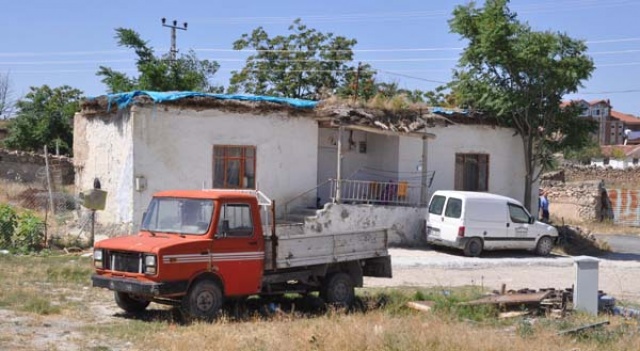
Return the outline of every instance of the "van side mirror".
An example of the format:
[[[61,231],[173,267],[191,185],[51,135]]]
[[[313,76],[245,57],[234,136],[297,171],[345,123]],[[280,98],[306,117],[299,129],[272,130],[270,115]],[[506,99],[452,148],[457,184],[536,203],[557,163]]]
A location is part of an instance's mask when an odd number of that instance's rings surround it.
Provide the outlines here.
[[[530,216],[529,219],[529,224],[534,224],[536,222],[536,218],[534,216]]]

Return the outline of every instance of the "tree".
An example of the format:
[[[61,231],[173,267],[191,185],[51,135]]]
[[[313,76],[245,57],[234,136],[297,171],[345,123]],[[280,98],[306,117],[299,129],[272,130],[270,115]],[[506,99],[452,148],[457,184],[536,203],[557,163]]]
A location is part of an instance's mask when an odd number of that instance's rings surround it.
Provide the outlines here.
[[[4,75],[0,75],[0,119],[5,119],[11,116],[13,112],[14,102],[12,99],[11,83],[9,78],[9,74]]]
[[[212,92],[221,92],[222,87],[212,85],[210,80],[220,67],[216,61],[199,60],[193,51],[182,55],[175,60],[171,60],[168,54],[159,57],[154,55],[154,50],[142,39],[138,33],[130,29],[122,28],[116,28],[117,45],[133,49],[137,57],[136,65],[139,73],[138,77],[130,77],[123,73],[101,65],[97,75],[103,77],[102,82],[108,87],[110,92],[117,92],[137,90],[166,91],[189,91]]]
[[[545,170],[552,165],[552,153],[568,147],[576,147],[587,144],[595,126],[592,120],[578,118],[579,110],[575,105],[562,108],[562,97],[566,94],[576,92],[584,80],[589,78],[594,68],[593,61],[585,53],[587,49],[585,43],[558,32],[532,30],[528,24],[519,21],[516,14],[507,7],[508,0],[486,0],[483,8],[476,8],[474,3],[457,6],[449,23],[452,32],[469,41],[462,54],[451,86],[459,103],[496,119],[499,124],[513,128],[522,139],[526,172],[524,195],[524,204],[530,209],[532,196],[531,187]]]
[[[57,147],[62,154],[71,154],[73,140],[72,123],[74,114],[79,110],[79,102],[82,96],[82,91],[64,85],[53,89],[46,85],[39,87],[32,87],[27,95],[16,103],[18,112],[15,118],[9,122],[9,135],[4,141],[5,145],[10,148],[28,151],[41,151],[43,146],[47,145],[52,151]]]
[[[237,50],[252,49],[257,51],[247,58],[245,67],[238,71],[233,71],[228,92],[232,93],[241,92],[252,94],[267,95],[295,98],[318,99],[328,95],[333,95],[341,88],[344,95],[354,91],[355,86],[347,87],[354,82],[358,68],[350,64],[353,59],[353,47],[358,41],[329,33],[322,33],[303,24],[300,19],[296,19],[288,29],[292,32],[287,36],[280,35],[272,37],[261,27],[255,28],[251,34],[244,34],[232,46]],[[360,82],[373,78],[373,72],[368,68],[360,70]]]

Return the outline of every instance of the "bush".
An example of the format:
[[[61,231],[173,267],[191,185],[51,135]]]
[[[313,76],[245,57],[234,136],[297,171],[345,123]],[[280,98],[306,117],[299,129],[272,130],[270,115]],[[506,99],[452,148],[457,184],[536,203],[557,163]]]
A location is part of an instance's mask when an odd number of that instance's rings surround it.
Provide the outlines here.
[[[12,206],[5,204],[0,204],[0,249],[9,249],[12,245],[12,241],[15,229],[17,225],[17,215],[15,210]]]
[[[17,225],[13,237],[13,247],[18,251],[24,253],[41,250],[44,239],[44,221],[30,211],[26,211],[19,216]]]

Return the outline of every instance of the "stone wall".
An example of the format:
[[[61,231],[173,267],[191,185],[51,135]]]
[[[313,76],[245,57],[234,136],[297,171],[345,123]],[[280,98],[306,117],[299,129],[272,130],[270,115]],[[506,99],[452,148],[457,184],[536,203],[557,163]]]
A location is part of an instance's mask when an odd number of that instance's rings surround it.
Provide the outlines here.
[[[547,193],[547,197],[550,203],[549,208],[552,219],[573,222],[593,221],[602,219],[603,212],[602,200],[606,198],[606,192],[601,181],[565,182],[544,179],[540,185]]]
[[[13,181],[28,182],[41,182],[46,180],[46,171],[44,155],[27,152],[15,151],[0,149],[0,178]],[[49,160],[50,170],[52,178],[55,184],[67,185],[74,183],[74,169],[72,159],[67,157],[50,155]]]
[[[568,182],[593,181],[604,181],[607,186],[611,184],[631,184],[635,185],[640,184],[640,172],[637,168],[615,169],[608,167],[605,168],[593,166],[588,166],[567,164],[563,166],[564,176]]]

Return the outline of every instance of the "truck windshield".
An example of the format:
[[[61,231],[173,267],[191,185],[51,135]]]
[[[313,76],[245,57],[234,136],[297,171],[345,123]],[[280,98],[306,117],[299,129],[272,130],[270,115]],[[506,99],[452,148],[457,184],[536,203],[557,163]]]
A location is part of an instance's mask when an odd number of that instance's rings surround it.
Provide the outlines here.
[[[152,232],[175,233],[189,235],[201,235],[207,232],[211,222],[214,205],[213,200],[203,199],[175,198],[162,197],[158,198],[153,198],[142,221],[141,229]]]

